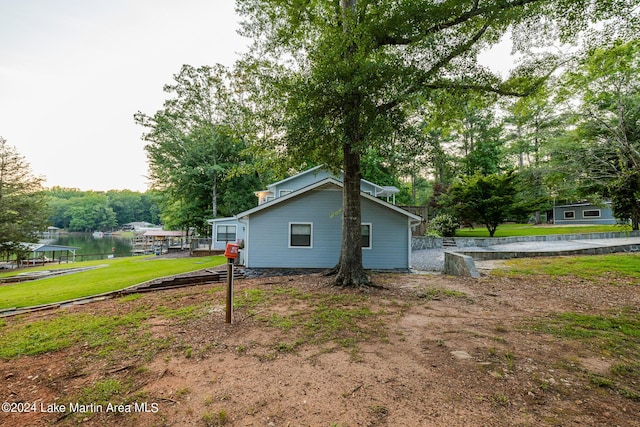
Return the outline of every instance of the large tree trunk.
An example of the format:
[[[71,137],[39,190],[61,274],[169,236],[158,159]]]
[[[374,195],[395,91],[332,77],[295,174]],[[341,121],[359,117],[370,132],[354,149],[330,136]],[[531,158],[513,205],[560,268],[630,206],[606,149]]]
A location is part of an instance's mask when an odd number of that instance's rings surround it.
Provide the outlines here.
[[[341,252],[335,283],[341,286],[358,286],[370,284],[370,279],[364,269],[362,261],[361,232],[361,209],[360,186],[361,175],[360,162],[360,154],[356,149],[352,149],[348,143],[343,146],[344,158],[343,162],[344,170],[342,233]]]
[[[358,286],[370,284],[370,279],[364,269],[362,261],[361,228],[361,205],[360,192],[361,170],[360,164],[361,124],[361,110],[360,99],[361,95],[356,92],[346,96],[344,105],[345,129],[347,141],[343,143],[343,166],[344,176],[342,230],[341,251],[339,263],[333,271],[337,271],[335,284],[341,286]],[[352,21],[355,10],[356,0],[341,0],[340,4],[343,12],[343,29],[346,35],[352,31]],[[352,61],[352,56],[356,49],[356,45],[352,43],[345,53],[345,61]]]

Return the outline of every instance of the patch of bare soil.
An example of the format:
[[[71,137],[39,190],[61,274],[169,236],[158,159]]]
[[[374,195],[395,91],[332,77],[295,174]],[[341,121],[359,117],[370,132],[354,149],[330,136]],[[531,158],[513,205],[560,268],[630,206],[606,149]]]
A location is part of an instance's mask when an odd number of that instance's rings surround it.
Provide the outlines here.
[[[374,281],[383,287],[366,290],[346,290],[330,286],[329,279],[316,274],[287,277],[236,280],[235,293],[238,304],[232,325],[224,323],[224,286],[209,285],[145,294],[136,299],[108,300],[63,310],[35,313],[7,320],[0,333],[12,327],[74,313],[120,316],[135,312],[151,313],[136,332],[123,330],[112,339],[128,342],[126,348],[93,347],[81,342],[58,352],[0,361],[0,402],[36,404],[36,410],[28,413],[0,413],[0,426],[84,425],[88,426],[493,426],[640,426],[640,401],[593,381],[594,375],[610,375],[612,367],[621,362],[616,352],[607,352],[587,341],[557,337],[531,327],[561,312],[610,314],[612,310],[637,310],[640,305],[639,283],[591,283],[579,280],[484,277],[478,281],[434,275],[379,274]],[[336,318],[322,319],[307,315],[324,307],[333,315],[357,309],[361,316],[352,323]],[[338,322],[342,330],[316,330],[314,322]],[[628,383],[628,389],[640,392],[640,385]],[[102,390],[108,384],[118,384],[114,391]],[[55,412],[55,405],[65,405],[66,412]],[[83,406],[68,410],[84,396]],[[108,398],[98,401],[101,390]]]

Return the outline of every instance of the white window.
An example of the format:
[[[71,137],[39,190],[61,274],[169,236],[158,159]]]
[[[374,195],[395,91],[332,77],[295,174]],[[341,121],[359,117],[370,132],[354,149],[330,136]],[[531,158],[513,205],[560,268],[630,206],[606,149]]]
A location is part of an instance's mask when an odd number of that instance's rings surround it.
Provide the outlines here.
[[[289,223],[289,247],[294,248],[312,248],[313,223]]]
[[[601,210],[599,209],[594,209],[590,210],[584,210],[582,214],[583,218],[600,218],[601,216]]]
[[[361,224],[361,231],[362,249],[371,249],[372,247],[372,224],[370,223],[365,223]]]
[[[575,211],[564,211],[564,219],[575,219]]]
[[[216,232],[216,242],[231,242],[236,241],[236,233],[237,229],[236,225],[217,225]]]

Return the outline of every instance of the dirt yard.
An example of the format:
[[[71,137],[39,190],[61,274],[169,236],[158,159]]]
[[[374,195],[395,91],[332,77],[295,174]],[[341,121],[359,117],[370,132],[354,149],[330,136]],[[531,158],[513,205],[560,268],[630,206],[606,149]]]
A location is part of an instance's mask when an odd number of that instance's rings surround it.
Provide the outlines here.
[[[615,366],[639,367],[638,360],[595,339],[559,337],[542,328],[563,313],[611,315],[620,311],[638,316],[640,297],[638,283],[589,282],[570,278],[487,277],[477,280],[431,275],[380,274],[373,277],[380,287],[364,291],[333,288],[327,278],[317,274],[240,280],[235,283],[236,308],[233,324],[225,324],[224,286],[206,285],[109,300],[56,311],[39,312],[5,320],[0,333],[35,322],[76,314],[123,316],[144,312],[137,327],[124,327],[98,345],[83,339],[55,352],[0,361],[1,401],[6,403],[0,416],[1,426],[267,426],[640,426],[640,386],[637,371],[625,378]],[[6,408],[29,413],[7,413]]]

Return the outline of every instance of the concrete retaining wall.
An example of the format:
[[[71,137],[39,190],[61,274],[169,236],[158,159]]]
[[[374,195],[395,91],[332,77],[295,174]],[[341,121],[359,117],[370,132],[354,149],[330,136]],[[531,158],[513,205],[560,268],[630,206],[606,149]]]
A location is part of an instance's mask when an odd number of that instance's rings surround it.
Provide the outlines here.
[[[484,247],[524,242],[560,241],[571,240],[598,239],[624,238],[631,237],[640,237],[640,231],[629,231],[627,232],[608,232],[590,233],[568,234],[549,235],[537,236],[520,236],[497,238],[454,238],[457,247],[461,248],[470,247]],[[418,250],[442,248],[442,238],[426,237],[412,237],[412,250]]]
[[[420,237],[412,237],[412,250],[421,250],[441,248],[443,247],[443,238],[422,236]]]
[[[524,238],[517,237],[513,238],[483,239],[463,239],[472,240],[477,244],[467,246],[484,247],[478,241],[490,241],[492,248],[488,250],[459,250],[455,252],[445,251],[444,274],[478,278],[480,276],[475,266],[475,260],[481,261],[532,257],[543,257],[577,255],[599,255],[626,252],[640,252],[640,243],[631,243],[616,245],[552,251],[499,251],[499,244],[505,244],[523,242],[559,241],[589,239],[608,239],[640,237],[640,232],[606,233],[588,233],[584,234],[540,236]],[[456,238],[456,244],[465,243]]]
[[[444,255],[444,273],[450,275],[477,278],[481,277],[475,266],[474,259],[470,256],[459,253],[446,251]]]
[[[499,252],[493,251],[445,252],[444,274],[476,278],[480,277],[475,265],[475,261],[497,260],[517,258],[536,257],[566,256],[573,255],[601,255],[614,253],[633,252],[640,252],[640,244],[629,244],[625,245],[608,246],[561,251]]]
[[[617,253],[640,252],[640,244],[627,244],[623,245],[608,246],[589,248],[568,250],[552,251],[514,251],[510,252],[492,251],[460,251],[459,254],[469,256],[478,261],[495,260],[518,258],[537,257],[569,256],[574,255],[601,255]],[[445,255],[445,263],[446,261],[446,253]]]

